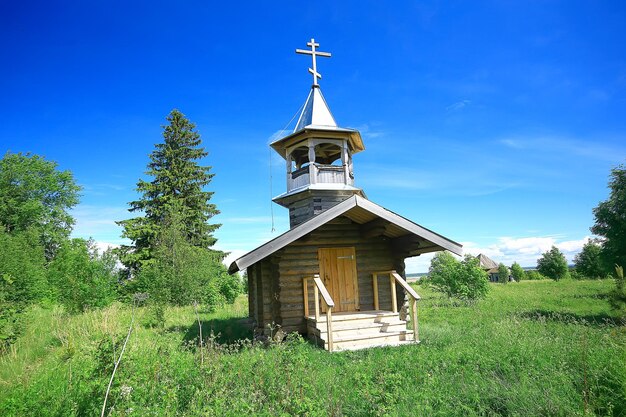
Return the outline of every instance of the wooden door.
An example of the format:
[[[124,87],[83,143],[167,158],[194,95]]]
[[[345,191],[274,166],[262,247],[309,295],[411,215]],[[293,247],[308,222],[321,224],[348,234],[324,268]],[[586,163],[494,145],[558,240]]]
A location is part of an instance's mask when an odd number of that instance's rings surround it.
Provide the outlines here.
[[[355,247],[342,247],[340,248],[320,248],[318,251],[320,266],[320,275],[335,304],[333,311],[356,311],[360,309],[359,301],[358,280],[356,266]],[[322,301],[322,307],[325,312],[325,305]]]

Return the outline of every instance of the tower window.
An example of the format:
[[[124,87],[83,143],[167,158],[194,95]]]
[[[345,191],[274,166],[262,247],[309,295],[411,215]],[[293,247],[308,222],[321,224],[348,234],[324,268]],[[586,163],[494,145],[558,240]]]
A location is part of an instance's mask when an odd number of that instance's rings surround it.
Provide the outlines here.
[[[343,165],[341,157],[342,155],[342,148],[336,144],[330,143],[322,143],[315,146],[316,163],[317,162],[324,165],[335,165],[339,166]]]

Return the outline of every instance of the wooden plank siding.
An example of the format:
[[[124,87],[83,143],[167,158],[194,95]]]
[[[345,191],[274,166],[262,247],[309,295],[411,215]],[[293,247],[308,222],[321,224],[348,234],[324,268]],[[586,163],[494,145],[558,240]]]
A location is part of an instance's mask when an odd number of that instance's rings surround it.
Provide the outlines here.
[[[372,272],[396,269],[400,274],[404,274],[404,261],[394,254],[389,240],[383,237],[363,238],[359,225],[344,217],[339,217],[291,243],[273,255],[253,265],[249,270],[255,271],[253,280],[258,278],[262,283],[256,282],[257,293],[250,292],[250,303],[258,306],[257,311],[262,313],[256,315],[257,327],[265,329],[270,323],[280,324],[285,332],[296,331],[306,334],[307,328],[304,315],[302,278],[320,273],[318,254],[319,248],[345,247],[355,247],[359,301],[361,310],[374,310]],[[392,303],[388,276],[380,276],[378,280],[379,300],[380,309],[391,310]],[[313,291],[309,290],[309,309],[314,310]],[[397,287],[398,299],[404,294],[402,288]]]

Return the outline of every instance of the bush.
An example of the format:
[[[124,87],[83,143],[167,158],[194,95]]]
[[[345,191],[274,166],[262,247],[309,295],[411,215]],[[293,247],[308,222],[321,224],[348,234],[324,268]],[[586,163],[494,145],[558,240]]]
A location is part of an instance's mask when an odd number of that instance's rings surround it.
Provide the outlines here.
[[[511,274],[515,281],[519,282],[523,279],[526,279],[524,271],[522,267],[516,262],[514,262],[511,267]]]
[[[537,270],[543,275],[554,280],[560,280],[569,276],[569,269],[567,263],[567,261],[564,256],[557,247],[553,246],[550,250],[542,254],[542,257],[537,262]]]
[[[587,277],[579,272],[576,268],[571,268],[569,272],[569,275],[571,279],[578,280],[582,280],[587,279]]]
[[[59,302],[65,306],[68,311],[73,313],[80,312],[93,308],[103,307],[111,303],[116,297],[117,276],[115,269],[116,260],[111,251],[99,254],[93,243],[80,239],[73,239],[62,244],[54,259],[49,265],[48,272],[49,280]]]
[[[609,182],[610,194],[607,200],[602,202],[592,210],[595,218],[595,223],[590,229],[593,234],[601,238],[601,244],[600,257],[603,263],[604,271],[608,272],[613,270],[615,264],[623,266],[626,264],[626,166],[621,165],[611,170]]]
[[[49,287],[46,279],[44,249],[39,242],[39,238],[34,231],[20,232],[9,234],[0,229],[0,272],[6,279],[0,281],[0,291],[4,292],[7,302],[18,303],[29,303],[40,300],[48,295]]]
[[[509,271],[507,267],[502,263],[501,262],[498,266],[498,282],[504,284],[508,283],[509,279]]]
[[[30,303],[41,300],[49,295],[49,287],[46,279],[44,250],[39,241],[38,235],[31,231],[8,234],[0,227],[0,350],[12,343],[21,332],[20,314]]]
[[[591,240],[585,244],[580,252],[574,257],[574,262],[577,274],[588,279],[598,279],[603,277],[606,275],[603,269],[601,259],[601,246]],[[585,279],[580,277],[579,277],[581,279]]]
[[[158,303],[178,305],[189,305],[195,301],[208,305],[210,309],[225,303],[232,303],[242,291],[241,285],[237,276],[230,276],[221,261],[221,254],[191,245],[186,239],[175,214],[161,230],[159,239],[154,249],[153,259],[144,262],[138,274],[126,283],[126,293],[148,293],[150,297],[150,303]]]
[[[609,301],[613,310],[617,311],[622,317],[626,317],[626,282],[623,271],[623,267],[616,265],[615,268],[615,287],[613,291],[609,294]]]
[[[436,290],[444,293],[448,296],[470,301],[484,298],[489,290],[488,279],[487,273],[480,267],[478,259],[470,255],[466,255],[463,261],[459,262],[449,252],[440,252],[432,259],[429,271],[429,282]]]
[[[525,279],[528,280],[539,280],[548,279],[536,270],[526,270],[525,272],[524,270]]]

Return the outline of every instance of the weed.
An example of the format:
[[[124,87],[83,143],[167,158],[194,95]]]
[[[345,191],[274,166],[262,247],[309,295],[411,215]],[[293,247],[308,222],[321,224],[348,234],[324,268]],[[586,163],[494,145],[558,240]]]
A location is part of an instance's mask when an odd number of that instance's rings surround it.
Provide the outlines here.
[[[611,309],[606,295],[612,288],[611,281],[538,280],[503,286],[494,283],[487,298],[474,304],[451,304],[444,296],[419,287],[421,344],[331,354],[310,344],[299,335],[288,334],[281,343],[254,343],[251,332],[239,323],[248,314],[245,297],[212,313],[205,308],[171,307],[164,310],[162,327],[136,326],[110,392],[110,416],[144,415],[219,416],[253,415],[352,416],[394,416],[417,415],[451,416],[482,415],[618,416],[626,414],[626,327]],[[0,416],[98,415],[110,376],[130,319],[130,309],[118,303],[104,309],[70,317],[61,309],[32,309],[24,313],[28,324],[14,345],[15,350],[0,357]],[[150,313],[148,306],[136,310],[141,323]],[[272,341],[280,328],[271,325]],[[201,328],[203,344],[198,343]]]

